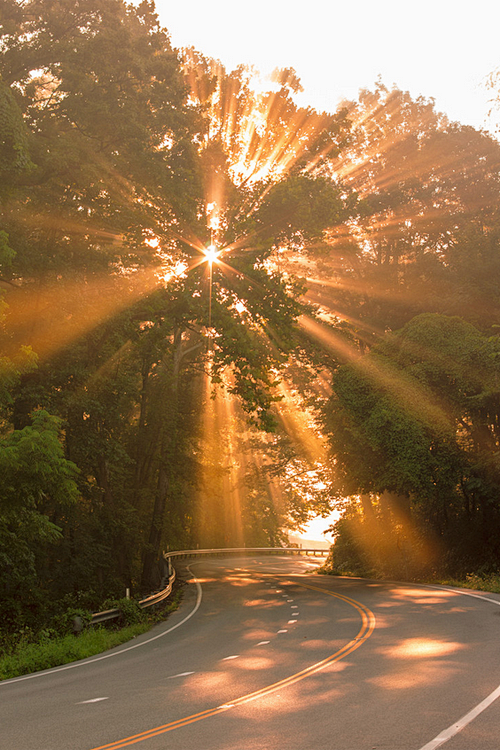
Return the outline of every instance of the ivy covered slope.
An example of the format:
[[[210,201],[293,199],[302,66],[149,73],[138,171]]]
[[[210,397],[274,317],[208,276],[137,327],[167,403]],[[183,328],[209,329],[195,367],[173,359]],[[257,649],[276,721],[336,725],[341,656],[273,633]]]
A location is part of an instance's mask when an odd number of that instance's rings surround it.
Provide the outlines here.
[[[429,575],[436,571],[462,576],[481,567],[495,569],[499,556],[500,506],[498,500],[499,473],[498,442],[500,343],[497,337],[488,337],[461,318],[422,313],[355,363],[339,367],[334,376],[334,396],[326,410],[339,496],[353,497],[337,526],[340,536],[334,552],[335,566],[378,571],[390,576]]]

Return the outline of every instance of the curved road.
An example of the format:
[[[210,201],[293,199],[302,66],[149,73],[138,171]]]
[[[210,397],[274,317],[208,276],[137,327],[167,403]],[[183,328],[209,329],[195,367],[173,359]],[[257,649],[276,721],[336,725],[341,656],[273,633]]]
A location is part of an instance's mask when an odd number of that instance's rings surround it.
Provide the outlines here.
[[[0,747],[12,750],[115,750],[132,747],[142,750],[381,750],[498,750],[500,743],[500,596],[439,588],[313,575],[315,564],[310,558],[264,557],[207,558],[190,561],[184,572],[187,582],[183,604],[165,623],[130,643],[96,657],[64,667],[0,683]]]

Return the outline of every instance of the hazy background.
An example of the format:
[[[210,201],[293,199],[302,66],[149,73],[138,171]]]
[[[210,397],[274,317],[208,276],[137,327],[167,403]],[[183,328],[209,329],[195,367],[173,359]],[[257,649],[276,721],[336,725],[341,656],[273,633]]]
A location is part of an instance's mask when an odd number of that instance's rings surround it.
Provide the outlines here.
[[[188,3],[173,3],[168,0],[157,0],[156,5],[162,23],[170,32],[174,47],[194,46],[206,55],[220,59],[230,70],[239,63],[251,63],[266,74],[276,67],[294,67],[305,89],[301,101],[320,109],[334,110],[341,98],[354,98],[360,88],[372,86],[379,75],[387,86],[395,85],[416,95],[435,98],[437,107],[452,119],[479,128],[496,129],[487,119],[492,94],[485,86],[489,74],[500,65],[498,34],[500,26],[500,2],[496,0],[420,0],[359,0],[355,3],[333,0],[254,0],[250,2],[227,0],[192,0]]]

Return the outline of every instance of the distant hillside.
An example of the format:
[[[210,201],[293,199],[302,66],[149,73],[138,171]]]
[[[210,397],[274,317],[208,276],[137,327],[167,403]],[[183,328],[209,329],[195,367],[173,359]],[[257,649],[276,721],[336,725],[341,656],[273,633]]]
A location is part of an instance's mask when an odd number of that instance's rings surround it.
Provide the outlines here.
[[[304,539],[301,537],[294,535],[289,535],[289,544],[297,544],[303,548],[316,549],[329,549],[331,545],[331,542],[316,540]]]

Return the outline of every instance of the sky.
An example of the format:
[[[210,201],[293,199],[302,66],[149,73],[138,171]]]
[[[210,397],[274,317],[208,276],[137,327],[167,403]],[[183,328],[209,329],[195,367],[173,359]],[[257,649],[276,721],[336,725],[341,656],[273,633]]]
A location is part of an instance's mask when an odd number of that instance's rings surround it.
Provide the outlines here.
[[[500,24],[500,0],[354,0],[233,0],[191,0],[187,1],[155,0],[161,23],[170,33],[173,47],[193,46],[207,56],[218,58],[229,71],[241,63],[253,65],[265,75],[277,67],[293,67],[301,80],[304,90],[298,102],[321,110],[334,111],[342,99],[355,99],[360,89],[373,87],[379,76],[386,86],[408,90],[412,95],[435,99],[437,109],[453,120],[498,134],[500,111],[488,119],[494,92],[486,86],[489,75],[500,68],[500,46],[498,39]],[[303,533],[304,538],[325,540],[322,533],[334,519],[317,519]]]
[[[305,88],[300,102],[322,110],[333,111],[342,98],[356,98],[359,89],[372,87],[379,75],[387,87],[394,85],[415,95],[435,99],[437,109],[447,114],[449,119],[495,132],[497,125],[486,120],[493,92],[485,87],[488,76],[500,66],[500,46],[498,42],[500,23],[500,0],[355,0],[301,0],[191,0],[187,2],[156,0],[156,7],[162,25],[169,30],[174,47],[193,46],[208,56],[218,58],[229,70],[241,63],[252,64],[265,74],[277,67],[294,67]]]

